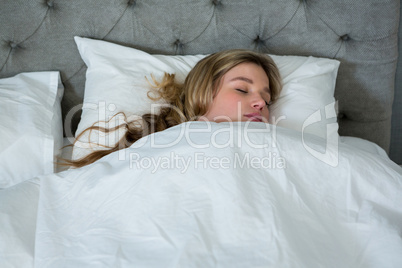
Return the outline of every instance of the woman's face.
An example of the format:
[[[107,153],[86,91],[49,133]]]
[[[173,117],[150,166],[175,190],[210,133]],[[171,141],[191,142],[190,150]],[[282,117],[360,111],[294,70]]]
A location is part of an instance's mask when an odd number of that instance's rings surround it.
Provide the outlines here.
[[[219,122],[245,121],[268,122],[269,111],[267,105],[271,100],[269,85],[269,80],[263,68],[253,63],[241,63],[230,70],[223,76],[212,103],[207,112],[201,119],[210,121]]]

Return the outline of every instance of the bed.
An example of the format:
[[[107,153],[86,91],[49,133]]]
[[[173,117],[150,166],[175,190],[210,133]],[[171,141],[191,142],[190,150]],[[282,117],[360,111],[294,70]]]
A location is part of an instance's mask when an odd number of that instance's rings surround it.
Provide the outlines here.
[[[402,114],[402,78],[398,53],[400,2],[396,0],[344,0],[241,1],[213,0],[192,1],[132,0],[97,1],[93,0],[1,0],[0,5],[0,126],[0,267],[361,267],[402,267],[402,261]],[[283,80],[281,96],[271,107],[270,124],[250,122],[227,123],[187,122],[143,138],[129,148],[109,155],[86,167],[72,170],[56,164],[58,158],[77,159],[101,147],[95,143],[110,145],[120,137],[120,132],[107,136],[97,133],[86,136],[70,147],[77,135],[96,122],[108,122],[108,126],[121,123],[124,118],[115,115],[120,111],[134,117],[164,104],[147,99],[148,86],[145,77],[160,77],[165,72],[174,73],[182,81],[191,67],[208,54],[231,48],[243,48],[269,54],[279,67]]]

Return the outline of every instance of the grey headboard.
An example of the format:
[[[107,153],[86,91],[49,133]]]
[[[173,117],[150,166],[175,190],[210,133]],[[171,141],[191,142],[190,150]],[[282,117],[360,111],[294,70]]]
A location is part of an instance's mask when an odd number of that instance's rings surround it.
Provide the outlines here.
[[[375,142],[388,151],[391,137],[391,119],[398,51],[397,47],[400,6],[399,0],[345,0],[341,1],[325,0],[256,0],[252,1],[238,0],[119,0],[0,0],[0,77],[8,77],[21,72],[59,70],[66,89],[62,104],[64,115],[72,109],[78,109],[83,97],[86,67],[80,57],[73,39],[75,35],[110,41],[144,50],[151,53],[176,54],[210,53],[229,48],[246,48],[279,55],[311,55],[321,57],[335,58],[341,61],[335,94],[339,107],[340,134],[364,138]],[[398,161],[402,161],[401,142],[401,122],[394,118],[392,157]],[[401,103],[401,85],[397,88],[396,103]],[[402,106],[394,105],[394,114],[401,114]]]

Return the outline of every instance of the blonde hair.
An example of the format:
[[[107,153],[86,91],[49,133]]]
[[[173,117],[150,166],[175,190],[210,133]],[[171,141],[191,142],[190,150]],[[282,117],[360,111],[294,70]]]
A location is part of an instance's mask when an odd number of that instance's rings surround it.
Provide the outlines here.
[[[136,121],[131,121],[113,128],[109,129],[94,125],[88,128],[76,138],[76,142],[85,132],[95,130],[107,133],[114,131],[120,128],[125,128],[126,131],[122,138],[113,147],[102,150],[98,150],[91,153],[82,159],[74,160],[64,160],[66,165],[77,167],[81,167],[94,162],[106,155],[124,148],[128,148],[139,139],[152,133],[158,132],[187,121],[196,121],[200,117],[206,114],[212,102],[222,78],[226,73],[234,67],[242,63],[253,63],[261,67],[265,72],[269,80],[269,86],[271,93],[271,101],[275,101],[278,97],[282,87],[280,73],[274,61],[267,55],[247,50],[237,49],[222,51],[208,56],[199,61],[188,74],[183,84],[177,82],[174,74],[166,74],[161,81],[156,81],[152,76],[153,87],[153,91],[149,92],[148,97],[153,100],[165,99],[167,105],[160,109],[159,113],[155,114],[148,113],[141,116],[141,124]],[[150,92],[156,95],[151,97]]]

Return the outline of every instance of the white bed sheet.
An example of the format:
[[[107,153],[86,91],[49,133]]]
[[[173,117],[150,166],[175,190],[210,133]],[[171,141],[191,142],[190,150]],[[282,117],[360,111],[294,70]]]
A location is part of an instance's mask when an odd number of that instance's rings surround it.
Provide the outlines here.
[[[33,267],[34,263],[34,251],[37,211],[39,195],[39,179],[35,179],[29,180],[0,191],[0,268],[17,268]]]
[[[38,242],[40,249],[41,259],[36,261],[41,265],[36,267],[58,267],[63,260],[67,263],[77,265],[76,257],[77,252],[72,253],[71,245],[84,243],[88,243],[88,237],[93,237],[96,232],[99,232],[100,240],[106,244],[95,245],[97,251],[100,245],[106,249],[113,249],[102,257],[90,255],[90,249],[77,248],[89,254],[89,258],[82,259],[80,265],[74,267],[84,266],[90,263],[96,263],[103,267],[103,261],[107,262],[113,260],[120,263],[122,267],[131,265],[140,261],[131,259],[142,254],[144,262],[150,252],[145,252],[153,242],[153,239],[158,239],[157,235],[148,241],[147,241],[145,249],[133,257],[125,256],[130,252],[129,249],[134,244],[129,242],[134,239],[133,234],[134,226],[127,226],[131,221],[119,221],[119,219],[126,217],[133,219],[137,214],[148,216],[148,221],[153,217],[157,218],[157,214],[149,213],[145,210],[146,206],[139,208],[144,211],[138,211],[138,206],[133,206],[133,210],[137,213],[130,216],[130,208],[124,207],[130,204],[129,200],[125,192],[128,188],[124,188],[125,184],[120,183],[122,179],[117,176],[113,162],[108,163],[104,163],[99,166],[103,166],[103,171],[96,171],[89,172],[90,168],[87,169],[92,180],[91,184],[88,184],[88,179],[85,179],[86,175],[79,175],[84,178],[72,178],[70,174],[82,173],[83,170],[68,171],[55,176],[61,178],[67,177],[69,182],[76,180],[77,184],[76,188],[70,186],[65,188],[67,182],[62,180],[60,184],[51,185],[56,191],[53,196],[49,196],[49,181],[45,185],[47,190],[44,190],[46,198],[53,199],[51,203],[47,204],[42,202],[42,207],[46,207],[47,212],[38,216],[42,221],[40,228],[44,233],[40,233],[40,237],[48,236],[52,233],[57,235],[46,241],[41,238]],[[36,226],[39,195],[40,191],[39,180],[40,179],[36,178],[17,185],[0,191],[0,257],[1,263],[0,267],[34,267]],[[208,200],[201,198],[207,194],[211,197],[210,201],[216,199],[221,202],[210,202],[210,208],[218,211],[224,211],[223,215],[225,215],[225,209],[233,212],[233,208],[229,201],[240,206],[241,210],[248,211],[250,218],[250,223],[256,207],[250,202],[255,199],[246,200],[246,194],[250,192],[258,181],[255,181],[250,185],[248,180],[237,180],[238,186],[228,183],[218,185],[210,183],[202,186],[194,185],[194,190],[191,190],[191,183],[179,179],[183,174],[179,174],[176,179],[175,183],[168,188],[165,181],[162,185],[160,177],[150,180],[151,184],[149,189],[136,196],[144,201],[148,200],[150,206],[159,199],[170,196],[173,196],[170,210],[166,210],[160,217],[171,217],[171,221],[177,221],[176,213],[180,214],[180,203],[187,202],[187,207],[191,208],[193,212],[200,211],[206,206]],[[381,261],[374,257],[374,261],[370,262],[371,267],[396,267],[400,263],[394,258],[389,259],[387,255],[393,253],[388,249],[393,246],[389,244],[388,236],[393,236],[400,240],[400,234],[393,233],[389,230],[380,227],[384,225],[392,225],[393,223],[385,215],[400,215],[400,209],[395,208],[387,212],[385,207],[378,207],[378,200],[374,200],[376,190],[370,189],[366,192],[362,189],[356,189],[355,195],[360,192],[366,196],[370,191],[373,200],[365,200],[365,203],[361,202],[362,207],[354,211],[361,222],[359,226],[355,226],[357,233],[374,233],[379,230],[383,232],[376,235],[381,235],[387,245],[383,248],[375,248],[377,256],[382,253]],[[401,170],[389,160],[384,151],[379,147],[373,143],[361,139],[349,137],[341,137],[340,142],[340,146],[347,149],[349,152],[354,151],[358,159],[363,160],[368,157],[369,162],[375,161],[375,167],[383,167],[382,175],[388,172],[401,175]],[[328,225],[328,227],[322,225],[318,228],[314,228],[317,223],[312,224],[307,229],[306,223],[313,222],[308,216],[315,211],[312,210],[304,215],[300,213],[290,216],[288,214],[289,219],[301,223],[301,225],[295,227],[293,232],[297,241],[292,241],[297,245],[305,247],[306,252],[310,250],[315,246],[316,238],[311,241],[303,239],[313,233],[320,235],[329,236],[328,232],[337,224]],[[185,232],[181,236],[189,236],[192,234],[200,239],[207,237],[211,234],[211,229],[202,229],[204,218],[200,217],[199,219],[193,217],[176,226],[176,228],[183,226],[183,228],[177,230],[178,233]],[[65,215],[58,213],[68,205],[70,205],[75,195],[80,201],[74,205],[78,205],[83,200],[87,210],[95,206],[98,208],[92,210],[92,214],[80,219],[71,226],[64,225],[61,219],[65,217],[72,217],[67,222],[81,215],[82,217],[83,207],[72,209]],[[285,201],[282,205],[275,210],[265,208],[264,211],[260,211],[261,217],[255,224],[255,228],[264,226],[264,214],[271,213],[271,215],[278,217],[278,221],[292,209],[298,206],[305,207],[309,203],[292,203],[293,205],[289,207]],[[237,230],[233,230],[236,226],[236,222],[227,228],[223,228],[221,223],[217,222],[215,224],[216,216],[210,223],[216,228],[221,225],[221,229],[215,231],[217,236],[229,236],[232,234],[242,235],[243,239],[253,233],[248,229],[242,230],[241,226],[237,226]],[[270,246],[265,247],[270,249],[263,253],[257,251],[251,252],[252,260],[244,260],[241,262],[232,261],[233,266],[251,265],[253,260],[257,262],[260,260],[258,256],[266,254],[270,256],[278,249],[278,244],[286,242],[274,238]],[[242,194],[244,203],[234,199],[229,199],[226,203],[221,203],[225,196],[218,198],[223,193],[219,187],[224,185],[237,191],[241,190],[245,192]],[[193,258],[198,252],[193,252],[192,255],[177,257],[177,260],[188,258],[192,258],[193,263],[187,263],[189,266],[200,267],[205,264],[210,264],[211,258]],[[367,248],[360,253],[361,261],[360,266],[363,267],[367,263],[366,255],[370,253],[370,244],[374,241],[366,240]],[[330,264],[331,259],[327,259],[323,256],[314,256],[317,263],[327,262],[325,267],[336,267],[340,261]],[[58,252],[58,257],[53,256],[52,262],[42,256],[46,256],[45,252],[52,248],[54,242],[58,242],[54,250]],[[95,175],[103,172],[110,173],[118,177],[112,181],[106,181],[101,174],[95,179]],[[96,224],[101,218],[110,220],[112,222],[103,221],[104,226],[100,229],[90,228],[92,224]],[[281,258],[299,259],[298,254],[289,256],[289,252],[283,250]],[[83,233],[72,240],[72,230],[80,231],[86,228],[87,233]],[[111,192],[121,191],[123,197],[116,196],[116,202],[113,199],[115,195],[106,195],[101,193]],[[338,237],[334,232],[330,238],[337,240],[333,244],[340,243],[345,236]],[[71,156],[71,147],[67,147],[63,152],[63,157],[67,158]],[[322,247],[326,250],[330,250],[332,245],[327,245],[325,239],[321,239]],[[279,262],[277,257],[275,267],[285,266],[289,264],[287,261]],[[60,200],[62,196],[67,196],[69,200],[64,203],[54,203],[55,200]],[[348,201],[354,203],[365,198],[355,198],[352,194]],[[189,249],[193,250],[191,243],[184,247],[183,252],[188,254]],[[239,251],[238,256],[244,256],[245,251],[240,250],[246,245],[238,245]],[[376,178],[380,180],[386,180],[380,186],[385,189],[389,186],[386,182],[387,178]],[[110,211],[114,203],[120,202],[120,204],[115,211]],[[90,191],[93,191],[91,201],[84,200],[88,195]],[[160,195],[155,192],[158,184],[166,188],[159,189]],[[289,189],[296,193],[294,185],[288,183]],[[198,191],[204,194],[202,195],[198,194],[190,195],[198,187]],[[317,219],[325,223],[325,218],[318,214]],[[233,241],[227,245],[230,248],[239,243]],[[231,222],[238,219],[233,216],[225,220]],[[308,187],[308,191],[316,191],[318,187]],[[354,246],[352,245],[346,245],[344,252]],[[187,195],[182,196],[185,189],[190,189]],[[65,137],[64,145],[70,144],[69,140]],[[389,196],[383,196],[384,199],[391,199],[395,197]],[[55,232],[54,228],[63,225],[63,228],[59,229]],[[374,216],[367,214],[368,211],[375,212]],[[300,263],[293,263],[292,267],[298,267]],[[214,215],[218,212],[210,211],[210,216]],[[163,223],[160,230],[160,235],[163,234]],[[270,233],[272,238],[275,234],[272,229]],[[152,209],[161,211],[163,209],[158,207]],[[104,198],[97,205],[98,198]],[[290,227],[295,223],[289,223],[288,229],[291,230]],[[297,234],[300,232],[306,232],[306,227],[308,232],[304,234]],[[210,242],[212,245],[215,238],[212,237]],[[396,230],[401,232],[401,228],[397,226]],[[378,215],[377,210],[384,210]],[[333,215],[340,213],[336,211],[333,211]],[[234,249],[228,250],[232,252],[225,255],[232,254]],[[316,180],[313,177],[310,185]],[[245,171],[240,171],[244,174],[249,174]],[[397,199],[393,199],[395,203],[401,198]],[[45,224],[43,224],[43,219],[47,219]],[[220,193],[214,197],[213,193]],[[185,223],[190,221],[189,227]],[[360,267],[355,263],[353,267]],[[401,222],[398,217],[397,224]],[[79,197],[81,192],[84,197]],[[353,221],[348,225],[353,226]],[[142,148],[137,152],[143,152]],[[248,178],[251,175],[243,175]],[[211,189],[211,187],[215,185],[215,189]],[[65,195],[59,195],[56,193],[62,193]],[[106,214],[100,214],[102,210]],[[151,221],[154,226],[157,223]],[[120,230],[120,226],[124,226],[124,228]],[[80,237],[84,239],[80,243]],[[223,260],[226,264],[229,260]],[[327,201],[332,199],[328,196]],[[55,204],[55,206],[51,206],[48,204]],[[250,211],[246,209],[249,205]],[[228,233],[230,229],[234,232]],[[256,170],[254,173],[261,173]],[[334,181],[333,185],[338,186]],[[225,221],[222,215],[221,220]],[[157,260],[162,261],[158,256]],[[362,171],[368,173],[366,169]],[[200,228],[195,228],[197,224]],[[221,244],[222,252],[224,248]],[[223,262],[220,258],[218,262]],[[271,260],[275,263],[275,258]],[[225,178],[223,173],[221,177]],[[127,200],[122,203],[121,200]],[[42,180],[48,180],[51,178],[44,179]],[[127,210],[125,214],[123,210]],[[169,239],[165,235],[165,239]],[[213,246],[209,248],[213,250]],[[218,154],[214,153],[215,157]],[[343,163],[338,168],[342,167]],[[386,165],[381,165],[386,162]],[[86,188],[81,187],[86,185]],[[358,183],[354,186],[357,187]],[[239,175],[241,179],[241,173]],[[336,255],[334,251],[333,255]]]
[[[76,267],[100,266],[111,267],[214,267],[400,267],[402,263],[402,207],[402,169],[390,160],[377,154],[339,143],[338,164],[333,167],[329,164],[333,159],[317,159],[305,146],[320,152],[326,145],[319,137],[306,137],[302,145],[300,133],[280,128],[274,133],[270,126],[256,123],[251,125],[263,133],[250,133],[248,139],[254,143],[271,145],[267,148],[258,149],[248,144],[245,136],[229,133],[225,124],[212,124],[212,133],[191,133],[191,142],[207,145],[213,141],[224,148],[193,149],[188,139],[179,140],[175,146],[156,149],[151,137],[160,145],[176,139],[183,127],[203,128],[201,121],[181,125],[148,137],[140,148],[131,148],[108,156],[90,166],[41,178],[41,189],[36,235],[35,264],[39,267],[57,267],[61,265]],[[237,156],[246,165],[234,167]],[[280,159],[284,159],[287,168],[281,168]],[[222,167],[218,165],[219,160],[226,159]],[[233,146],[223,146],[233,139]],[[188,167],[179,159],[188,160]],[[244,124],[234,124],[242,129]]]

